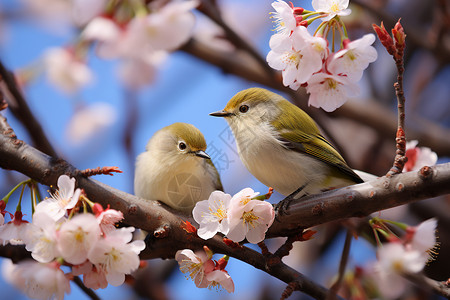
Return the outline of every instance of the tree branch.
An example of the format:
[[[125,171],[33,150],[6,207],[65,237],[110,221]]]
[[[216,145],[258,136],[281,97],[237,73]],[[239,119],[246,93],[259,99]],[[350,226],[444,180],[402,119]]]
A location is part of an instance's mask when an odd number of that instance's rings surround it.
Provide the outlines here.
[[[53,158],[28,145],[17,138],[4,117],[0,116],[0,168],[16,170],[45,185],[55,185],[59,176],[65,174],[76,178],[78,186],[84,189],[90,199],[101,204],[105,207],[109,204],[112,208],[122,211],[124,215],[124,223],[150,232],[146,239],[147,247],[141,254],[141,259],[162,258],[173,258],[177,250],[186,248],[199,249],[206,245],[215,252],[229,255],[252,265],[287,283],[297,282],[301,291],[318,299],[324,299],[329,291],[310,280],[300,273],[281,262],[268,265],[262,254],[245,247],[233,248],[224,243],[219,235],[206,241],[184,230],[183,221],[188,220],[193,222],[192,218],[181,214],[156,201],[144,200],[83,176],[81,172],[64,160]],[[369,182],[294,200],[286,210],[286,215],[280,216],[279,221],[275,221],[268,233],[268,237],[287,236],[292,230],[296,230],[300,227],[305,228],[340,219],[358,216],[366,216],[373,212],[450,192],[450,163],[431,167],[424,167],[421,171],[399,174],[389,178],[383,177]]]
[[[19,88],[12,72],[8,71],[0,60],[0,76],[5,85],[0,86],[0,89],[6,89],[6,95],[11,94],[12,100],[7,97],[9,108],[15,116],[25,127],[29,133],[31,139],[36,147],[45,153],[57,158],[57,154],[53,147],[47,138],[40,124],[34,116],[29,107]]]

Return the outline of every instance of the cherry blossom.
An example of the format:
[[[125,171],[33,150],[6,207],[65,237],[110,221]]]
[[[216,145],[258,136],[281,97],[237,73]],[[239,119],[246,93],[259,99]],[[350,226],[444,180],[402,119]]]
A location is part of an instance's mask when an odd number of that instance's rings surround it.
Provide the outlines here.
[[[413,140],[406,143],[406,156],[408,159],[404,167],[403,171],[406,172],[412,171],[416,171],[425,166],[431,166],[436,164],[438,158],[436,153],[431,150],[430,148],[426,147],[417,147],[418,142],[417,140]]]
[[[425,254],[428,258],[430,250],[435,247],[437,242],[436,239],[436,233],[437,221],[434,217],[430,219],[426,220],[415,227],[409,228],[408,231],[413,232],[413,236],[411,241],[411,245],[412,249],[416,250],[421,253]]]
[[[50,48],[45,51],[43,56],[44,67],[49,81],[58,88],[67,93],[74,93],[92,81],[93,77],[92,73],[88,66],[83,62],[75,57],[73,52],[64,48]]]
[[[60,266],[56,263],[43,264],[32,260],[26,260],[15,265],[10,272],[12,272],[11,277],[12,283],[24,292],[29,297],[35,299],[64,299],[64,294],[69,294],[71,290],[69,280],[60,268]]]
[[[51,198],[47,198],[38,204],[35,209],[36,212],[45,212],[56,221],[58,221],[65,215],[67,210],[74,208],[79,199],[81,193],[81,189],[75,189],[75,178],[71,178],[66,175],[61,175],[58,179],[57,183],[58,189],[55,193],[51,194]]]
[[[193,215],[194,219],[200,226],[197,232],[198,236],[206,240],[213,237],[218,231],[226,235],[228,232],[228,226],[227,211],[230,204],[231,195],[223,193],[222,191],[213,191],[208,200],[205,200],[197,202],[193,210]]]
[[[25,236],[26,249],[31,252],[32,257],[39,262],[43,263],[47,263],[53,261],[53,259],[59,255],[57,247],[57,225],[54,219],[49,215],[43,211],[41,212],[35,212],[33,215],[33,221],[27,229],[26,238]]]
[[[23,215],[21,211],[16,211],[12,220],[4,225],[0,226],[0,241],[3,241],[3,245],[6,245],[8,243],[15,245],[24,244],[24,240],[26,239],[28,228],[30,225],[29,221],[22,220]]]
[[[277,25],[275,30],[279,33],[286,34],[290,35],[292,31],[296,28],[297,22],[294,16],[292,7],[288,5],[284,0],[278,0],[274,2],[273,1],[272,6],[276,11],[271,13],[273,15],[270,17],[274,18]]]
[[[406,287],[407,283],[406,279],[401,276],[403,274],[414,274],[420,272],[424,267],[427,260],[420,252],[412,249],[408,250],[399,242],[393,242],[382,246],[378,251],[378,261],[374,268],[375,268],[375,282],[378,283],[380,292],[387,298],[396,298],[402,294]]]
[[[207,255],[204,251],[194,252],[188,248],[183,250],[178,250],[176,253],[175,258],[179,264],[180,270],[191,278],[194,282],[197,287],[202,288],[208,287],[209,282],[206,278],[206,275],[214,270],[215,265],[211,258],[212,255]]]
[[[206,279],[209,283],[208,282],[208,287],[212,288],[214,287],[219,288],[221,285],[227,292],[232,293],[234,292],[234,283],[230,275],[224,270],[215,270],[206,274]]]
[[[138,268],[140,260],[138,255],[145,247],[145,243],[141,240],[131,241],[132,237],[133,227],[127,227],[112,231],[102,239],[98,239],[90,250],[88,255],[89,261],[93,263],[96,267],[102,269],[109,284],[116,286],[122,285],[125,279],[125,274],[129,274]]]
[[[274,69],[282,71],[284,85],[296,89],[303,83],[309,80],[314,73],[322,69],[322,61],[326,54],[326,42],[323,38],[311,36],[305,27],[299,26],[294,31],[291,36],[280,34],[276,34],[272,36],[269,43],[272,50],[268,54],[266,59],[269,65]]]
[[[333,55],[331,61],[327,66],[331,73],[340,75],[344,74],[353,81],[358,81],[362,76],[364,70],[368,67],[369,63],[374,62],[377,58],[377,53],[375,49],[372,45],[375,40],[375,36],[372,34],[367,34],[357,40],[345,43],[345,48],[339,51]]]
[[[255,200],[250,200],[257,195],[252,189],[246,188],[232,197],[228,213],[229,223],[229,232],[227,233],[227,237],[235,242],[243,241],[245,238],[251,243],[258,243],[265,239],[265,233],[273,222],[275,213],[271,204],[265,201]]]
[[[93,211],[96,217],[102,232],[105,235],[115,230],[116,229],[115,224],[119,222],[123,219],[123,213],[120,211],[108,208],[104,210],[102,206],[98,203],[94,203]]]
[[[91,147],[94,139],[98,140],[100,135],[101,136],[107,132],[118,119],[118,113],[115,107],[108,103],[104,102],[96,102],[77,110],[68,122],[65,132],[68,142],[73,145],[79,145],[91,143]]]
[[[321,72],[313,75],[308,82],[307,91],[310,95],[309,101],[309,105],[319,108],[323,108],[325,111],[330,112],[343,105],[347,101],[348,97],[356,96],[359,92],[359,88],[357,84],[350,80],[345,76],[340,76]]]
[[[71,219],[63,224],[59,232],[58,245],[58,250],[66,262],[73,264],[81,264],[87,259],[89,251],[99,239],[101,234],[97,219],[94,215],[86,213],[76,215]]]
[[[326,15],[327,16],[323,18],[323,21],[328,21],[337,15],[340,16],[346,16],[350,14],[351,10],[347,8],[349,3],[349,0],[313,0],[312,5],[315,11],[318,12],[325,13]]]
[[[108,283],[103,268],[94,266],[90,261],[87,261],[82,264],[73,266],[72,269],[72,274],[75,276],[83,275],[83,282],[87,288],[98,289],[100,288],[103,289],[107,287]]]

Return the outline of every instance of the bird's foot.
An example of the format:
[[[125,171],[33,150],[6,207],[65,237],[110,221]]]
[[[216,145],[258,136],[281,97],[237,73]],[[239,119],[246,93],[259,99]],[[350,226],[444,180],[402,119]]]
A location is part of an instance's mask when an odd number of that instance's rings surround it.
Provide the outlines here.
[[[304,184],[295,191],[286,197],[286,198],[275,205],[275,217],[279,222],[279,217],[283,215],[288,214],[287,211],[288,208],[291,203],[300,192],[305,188],[307,184]],[[305,193],[300,197],[308,196],[307,195],[309,194]]]

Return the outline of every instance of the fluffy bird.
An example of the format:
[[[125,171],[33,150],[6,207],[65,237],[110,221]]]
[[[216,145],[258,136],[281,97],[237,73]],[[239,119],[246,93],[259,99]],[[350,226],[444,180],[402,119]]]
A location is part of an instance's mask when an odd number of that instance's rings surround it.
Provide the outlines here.
[[[301,195],[314,194],[326,190],[363,182],[361,178],[351,169],[337,151],[321,134],[316,124],[308,114],[279,95],[262,88],[250,88],[237,93],[227,104],[222,111],[211,113],[210,116],[224,117],[228,123],[234,135],[239,155],[244,165],[259,181],[286,196],[293,195],[295,191]]]
[[[207,146],[203,135],[195,126],[185,123],[175,123],[157,131],[147,143],[146,150],[137,157],[134,184],[135,195],[145,199],[158,200],[177,210],[190,213],[197,202],[208,199],[211,193],[216,190],[223,190],[219,175],[209,156],[205,151]]]

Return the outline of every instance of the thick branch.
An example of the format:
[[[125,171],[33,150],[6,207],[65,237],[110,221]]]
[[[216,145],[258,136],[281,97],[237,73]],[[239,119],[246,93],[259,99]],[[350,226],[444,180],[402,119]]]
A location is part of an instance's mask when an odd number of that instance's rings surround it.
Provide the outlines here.
[[[279,218],[279,221],[275,221],[269,230],[269,236],[278,236],[282,233],[286,235],[286,230],[295,230],[299,228],[306,228],[332,221],[354,217],[364,217],[381,210],[450,193],[450,163],[428,167],[424,167],[419,171],[404,173],[389,177],[384,176],[368,182],[301,198],[293,201],[285,211],[285,215]]]

